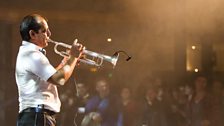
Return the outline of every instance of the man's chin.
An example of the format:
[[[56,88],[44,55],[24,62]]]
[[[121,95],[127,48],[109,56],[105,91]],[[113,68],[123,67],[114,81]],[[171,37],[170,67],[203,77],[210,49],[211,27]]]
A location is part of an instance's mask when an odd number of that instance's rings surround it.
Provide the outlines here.
[[[46,44],[43,46],[43,48],[48,46],[48,43],[44,43]]]

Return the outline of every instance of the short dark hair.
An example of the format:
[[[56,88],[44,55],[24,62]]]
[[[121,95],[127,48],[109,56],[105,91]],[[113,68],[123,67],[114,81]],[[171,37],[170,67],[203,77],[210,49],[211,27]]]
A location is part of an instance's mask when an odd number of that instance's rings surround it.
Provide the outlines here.
[[[32,14],[25,16],[22,21],[20,25],[20,35],[21,33],[22,40],[29,41],[31,38],[29,34],[29,31],[32,30],[37,33],[38,33],[38,31],[42,26],[43,25],[39,22],[36,21],[38,21],[37,19],[38,17],[42,18],[46,20],[45,18],[38,14]]]

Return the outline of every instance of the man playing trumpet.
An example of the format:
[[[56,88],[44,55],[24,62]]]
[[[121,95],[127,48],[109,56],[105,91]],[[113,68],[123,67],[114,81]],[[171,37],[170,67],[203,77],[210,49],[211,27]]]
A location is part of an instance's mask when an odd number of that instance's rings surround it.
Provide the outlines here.
[[[63,60],[59,67],[55,68],[51,65],[46,56],[42,53],[42,49],[48,45],[48,41],[51,34],[46,19],[40,15],[36,14],[31,14],[24,17],[21,23],[20,28],[20,32],[22,39],[22,43],[19,49],[16,62],[16,68],[15,73],[19,96],[19,113],[17,121],[17,126],[56,126],[55,116],[54,115],[60,111],[61,102],[58,96],[57,86],[61,86],[65,84],[72,74],[75,67],[78,63],[77,62],[83,53],[83,45],[79,44],[76,42],[73,43],[69,53],[70,53],[70,57]]]

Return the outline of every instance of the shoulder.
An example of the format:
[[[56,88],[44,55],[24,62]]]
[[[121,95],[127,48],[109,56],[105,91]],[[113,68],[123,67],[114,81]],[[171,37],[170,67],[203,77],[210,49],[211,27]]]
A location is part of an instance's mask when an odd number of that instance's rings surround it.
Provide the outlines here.
[[[33,63],[31,62],[35,62],[41,60],[39,59],[43,59],[41,55],[38,51],[30,50],[20,50],[17,57],[17,63],[18,61],[21,65],[21,63],[31,64]],[[24,65],[26,64],[22,64]]]

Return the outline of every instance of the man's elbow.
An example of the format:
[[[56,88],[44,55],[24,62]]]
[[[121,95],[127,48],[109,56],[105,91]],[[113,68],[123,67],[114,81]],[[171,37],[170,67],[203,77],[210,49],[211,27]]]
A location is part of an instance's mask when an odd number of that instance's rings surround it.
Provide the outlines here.
[[[48,80],[48,82],[52,84],[57,86],[61,86],[65,85],[66,81],[65,78],[61,77],[63,78],[54,79],[53,77],[50,77]]]

